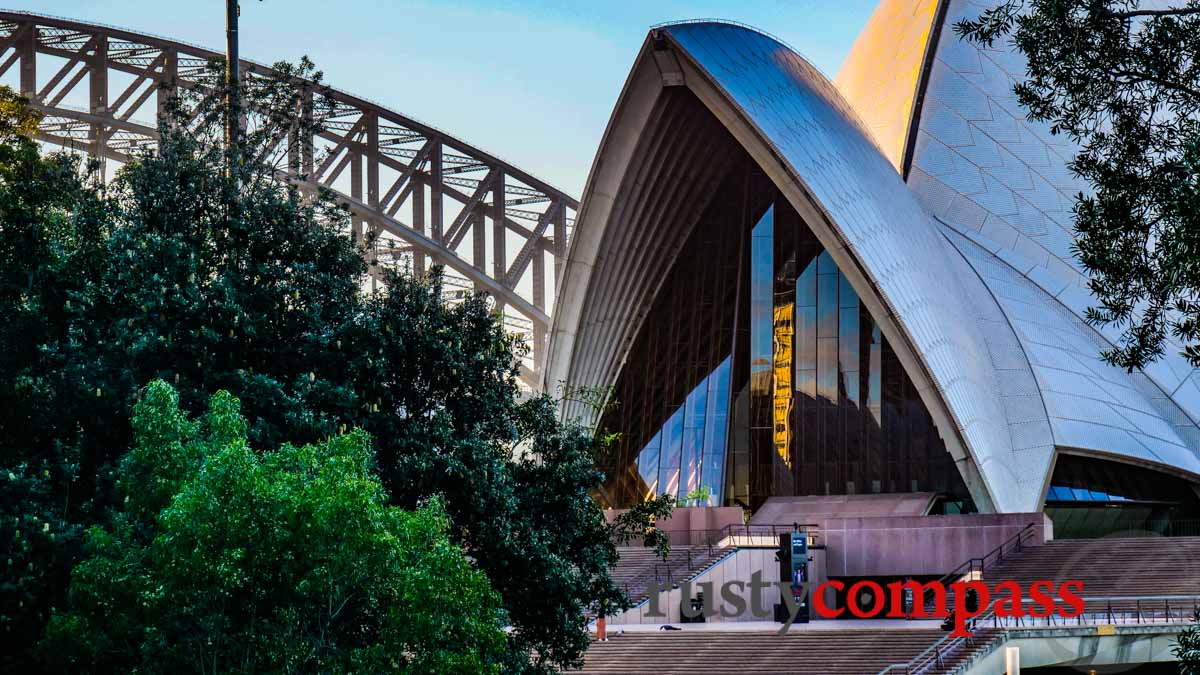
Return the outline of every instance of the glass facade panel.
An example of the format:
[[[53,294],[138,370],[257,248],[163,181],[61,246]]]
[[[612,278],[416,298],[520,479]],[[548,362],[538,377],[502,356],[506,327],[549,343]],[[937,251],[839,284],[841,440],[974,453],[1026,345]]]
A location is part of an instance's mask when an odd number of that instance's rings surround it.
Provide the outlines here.
[[[621,376],[613,386],[608,407],[597,424],[601,433],[616,433],[616,440],[599,460],[607,478],[597,498],[607,506],[627,506],[651,494],[668,493],[685,498],[693,491],[708,487],[710,505],[726,503],[726,483],[733,480],[733,455],[747,450],[744,435],[740,443],[729,433],[737,416],[733,383],[747,380],[748,357],[748,326],[738,329],[739,321],[748,323],[749,273],[749,231],[772,203],[769,195],[748,199],[744,171],[731,169],[731,175],[718,191],[723,197],[714,200],[695,222],[688,239],[670,266],[662,269],[663,281],[628,352]],[[772,336],[769,324],[765,337],[768,369]],[[770,273],[770,250],[763,271]],[[735,348],[743,355],[733,359]],[[768,304],[765,317],[772,319]]]
[[[678,491],[683,434],[683,421],[685,409],[681,407],[671,416],[662,431],[662,448],[660,454],[660,463],[658,483],[660,493],[675,495]]]
[[[858,307],[856,302],[854,307],[850,308],[843,307],[840,311],[839,342],[839,364],[842,372],[843,390],[846,400],[849,404],[857,406],[861,404],[859,383],[860,337],[860,316]]]
[[[869,327],[870,341],[868,348],[869,370],[867,377],[867,405],[876,425],[881,424],[882,418],[881,412],[882,392],[881,368],[882,360],[882,338],[879,326],[872,320],[866,312],[862,312],[863,316],[863,323]]]
[[[838,380],[837,359],[838,341],[836,337],[826,337],[817,339],[817,395],[830,405],[836,405],[838,400]]]
[[[742,505],[753,509],[772,496],[928,491],[941,493],[960,510],[972,510],[968,492],[914,386],[854,287],[799,215],[746,157],[718,188],[671,267],[628,354],[613,395],[616,404],[601,420],[602,431],[619,433],[602,499],[623,507],[649,494],[668,493],[683,499],[707,487],[710,505]]]
[[[1055,538],[1095,538],[1120,533],[1153,533],[1163,535],[1195,535],[1200,512],[1200,499],[1190,485],[1183,479],[1145,468],[1094,458],[1063,454],[1057,458],[1045,504],[1045,512],[1053,521]]]
[[[646,487],[641,496],[645,497],[657,494],[661,432],[654,435],[639,454],[637,459],[639,473]]]
[[[818,291],[817,313],[818,319],[818,337],[833,337],[837,336],[839,274],[835,268],[830,272],[821,272],[817,275]],[[820,260],[828,259],[828,253],[822,252]],[[827,265],[819,265],[819,269],[825,269]]]
[[[725,458],[729,428],[730,376],[731,359],[727,357],[713,374],[707,378],[708,389],[706,419],[704,432],[702,468],[701,473],[701,488],[707,487],[709,494],[709,505],[719,505],[724,479]]]
[[[817,308],[817,280],[816,261],[811,259],[797,279],[796,284],[795,333],[794,358],[795,378],[795,390],[802,395],[816,396]]]
[[[730,358],[726,359],[690,392],[684,405],[672,414],[665,425],[638,454],[637,467],[646,488],[641,497],[668,492],[681,501],[707,491],[709,504],[719,503],[724,477],[725,454],[728,424]]]
[[[751,300],[750,313],[751,385],[756,395],[769,393],[772,365],[773,341],[772,327],[773,323],[773,206],[767,210],[753,230],[751,238],[751,259],[750,272]]]
[[[689,394],[685,408],[683,444],[683,452],[681,464],[682,476],[677,497],[683,499],[699,488],[705,429],[705,423],[707,415],[708,383],[707,378]]]

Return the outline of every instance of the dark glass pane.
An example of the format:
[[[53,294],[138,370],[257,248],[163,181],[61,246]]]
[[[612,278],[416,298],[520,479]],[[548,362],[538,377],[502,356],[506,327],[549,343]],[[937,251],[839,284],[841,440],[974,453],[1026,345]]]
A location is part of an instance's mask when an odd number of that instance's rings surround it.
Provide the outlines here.
[[[815,367],[811,369],[796,370],[796,390],[798,395],[810,398],[816,397],[816,371]]]
[[[691,228],[688,238],[673,260],[630,345],[613,391],[617,405],[601,419],[602,431],[621,434],[604,467],[608,479],[600,496],[608,505],[625,506],[653,490],[683,497],[699,487],[708,487],[714,504],[740,504],[755,509],[771,496],[938,490],[970,509],[970,496],[911,379],[859,296],[855,290],[796,211],[747,155],[736,159]],[[1114,475],[1114,484],[1084,483],[1111,499],[1136,490]],[[689,114],[707,115],[702,104],[685,91],[663,95],[665,100],[693,107]]]
[[[858,296],[847,278],[839,270],[838,274],[839,282],[839,308],[853,308],[857,309],[859,302]]]
[[[750,228],[768,208],[771,195],[748,193],[748,165],[737,159],[725,166],[726,173],[703,213],[687,215],[689,236],[677,253],[657,259],[674,261],[660,271],[663,278],[626,353],[611,397],[616,404],[607,410],[598,425],[601,433],[618,433],[617,440],[600,460],[607,479],[597,497],[607,506],[627,506],[644,496],[651,485],[660,493],[668,488],[659,478],[675,473],[674,494],[686,493],[707,475],[704,445],[710,422],[705,408],[703,433],[691,427],[685,462],[681,432],[678,458],[671,471],[662,469],[655,454],[653,468],[646,466],[652,455],[641,453],[676,413],[686,407],[689,396],[723,361],[731,364],[725,393],[734,385],[739,391],[747,378],[748,333],[740,325],[747,320],[749,289]],[[662,99],[672,105],[703,107],[689,92],[677,90]],[[722,466],[709,486],[718,505],[726,501]],[[727,435],[713,432],[732,453]],[[743,481],[742,499],[748,499],[748,483]],[[660,227],[676,226],[662,221]],[[729,358],[738,349],[738,359]]]
[[[722,504],[723,482],[728,429],[728,420],[730,372],[730,361],[728,357],[707,380],[708,386],[707,408],[704,443],[704,456],[701,475],[701,484],[710,490],[710,504],[717,505]]]
[[[840,272],[832,258],[827,251],[822,250],[817,259],[819,274],[838,274]]]
[[[844,378],[846,383],[846,398],[849,403],[858,406],[861,402],[858,393],[858,377],[860,350],[860,319],[858,306],[851,308],[842,308],[840,312],[839,341],[839,361],[841,370],[846,374]]]
[[[769,392],[772,363],[773,335],[773,284],[774,280],[773,261],[773,206],[767,210],[753,230],[751,240],[751,304],[750,313],[751,383],[756,393],[765,394]]]
[[[838,315],[837,299],[838,295],[838,274],[818,274],[818,302],[817,311],[818,337],[836,337],[837,333]]]
[[[1165,535],[1196,534],[1193,525],[1200,516],[1200,499],[1185,479],[1146,468],[1096,458],[1060,454],[1056,461],[1051,487],[1047,494],[1045,511],[1053,521],[1055,538],[1095,538],[1113,534],[1150,533]]]
[[[825,400],[829,404],[836,405],[838,401],[838,374],[837,361],[838,341],[836,337],[822,337],[817,340],[817,395]]]
[[[659,492],[664,494],[677,495],[679,486],[682,443],[684,409],[680,408],[669,419],[663,430],[662,449],[660,459],[659,484]]]
[[[878,324],[875,324],[872,319],[872,327],[869,351],[869,365],[867,405],[877,425],[881,424],[882,382],[881,362],[882,354],[882,338]]]
[[[793,314],[794,308],[791,304],[775,308],[774,383],[774,416],[776,431],[776,451],[790,466],[790,441],[792,381]]]
[[[708,392],[707,378],[689,394],[685,408],[683,451],[681,463],[682,476],[677,497],[683,499],[699,488],[700,466],[702,460]]]
[[[816,327],[816,307],[797,307],[795,311],[796,315],[795,357],[796,378],[795,389],[804,395],[815,396],[816,342],[817,338]]]
[[[639,454],[638,459],[638,470],[645,486],[640,491],[642,496],[649,496],[657,493],[661,434],[661,433],[655,435]]]
[[[807,264],[805,269],[801,275],[797,278],[796,285],[796,303],[798,307],[815,307],[817,304],[817,265],[816,260],[812,260]]]

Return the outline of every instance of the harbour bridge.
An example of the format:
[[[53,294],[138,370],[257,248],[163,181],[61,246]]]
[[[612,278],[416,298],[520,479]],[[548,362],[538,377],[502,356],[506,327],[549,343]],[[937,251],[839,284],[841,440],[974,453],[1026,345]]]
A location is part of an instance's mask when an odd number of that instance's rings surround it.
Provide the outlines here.
[[[445,265],[449,295],[480,289],[492,295],[508,328],[525,336],[531,349],[521,368],[521,381],[535,391],[540,387],[555,288],[578,204],[577,200],[511,164],[446,133],[378,104],[331,87],[320,87],[332,106],[319,133],[282,140],[301,158],[297,182],[311,190],[319,186],[330,189],[351,211],[355,236],[373,242],[367,254],[374,264],[404,266],[419,274],[433,264]],[[157,118],[179,88],[198,89],[211,61],[224,58],[220,52],[160,37],[104,25],[17,11],[0,11],[0,81],[20,91],[42,115],[38,139],[121,164],[158,141]],[[241,59],[242,78],[271,76],[271,67]]]

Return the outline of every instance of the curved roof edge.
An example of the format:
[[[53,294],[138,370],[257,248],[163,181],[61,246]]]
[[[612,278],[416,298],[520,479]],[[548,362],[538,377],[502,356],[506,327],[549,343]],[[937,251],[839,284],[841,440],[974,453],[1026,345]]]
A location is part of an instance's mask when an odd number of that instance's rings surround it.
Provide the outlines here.
[[[649,35],[613,114],[593,166],[566,266],[553,330],[546,384],[603,385],[615,381],[624,353],[576,353],[575,340],[583,330],[612,330],[611,325],[637,321],[644,307],[607,308],[603,316],[590,315],[586,304],[592,290],[610,281],[593,282],[593,269],[607,255],[605,233],[621,204],[620,185],[632,168],[633,152],[657,98],[670,86],[687,86],[773,180],[821,240],[877,319],[918,388],[979,505],[985,510],[1037,511],[1053,458],[1053,447],[1040,440],[1016,449],[985,337],[979,330],[962,285],[974,283],[987,296],[977,275],[960,275],[952,265],[914,266],[913,260],[945,260],[958,256],[866,131],[852,109],[827,79],[790,49],[762,33],[723,23],[673,24]],[[628,350],[628,340],[611,339],[602,351]]]
[[[946,4],[945,0],[882,0],[855,42],[834,79],[835,84],[863,121],[885,155],[902,175],[907,175],[920,112],[923,88],[936,50]]]

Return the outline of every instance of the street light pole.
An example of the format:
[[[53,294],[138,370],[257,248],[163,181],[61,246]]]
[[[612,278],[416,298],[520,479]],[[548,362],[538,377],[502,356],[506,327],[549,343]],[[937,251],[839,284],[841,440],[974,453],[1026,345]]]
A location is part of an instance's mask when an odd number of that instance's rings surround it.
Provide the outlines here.
[[[225,135],[226,148],[229,158],[231,172],[233,174],[238,155],[237,150],[240,131],[240,72],[238,22],[240,11],[237,0],[226,0],[227,26],[226,83],[227,90]]]

